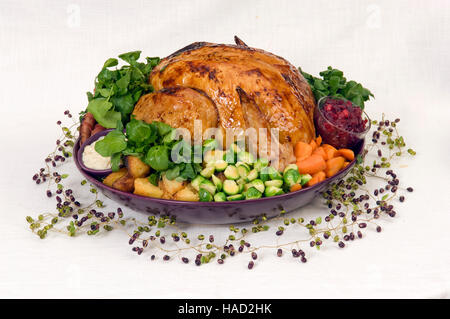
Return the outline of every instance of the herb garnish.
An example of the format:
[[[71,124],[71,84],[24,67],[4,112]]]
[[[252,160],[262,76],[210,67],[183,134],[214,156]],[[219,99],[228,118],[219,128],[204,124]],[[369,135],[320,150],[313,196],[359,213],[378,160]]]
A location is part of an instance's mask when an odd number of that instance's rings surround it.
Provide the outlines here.
[[[118,60],[114,58],[110,58],[105,62],[101,71],[97,76],[95,83],[95,93],[87,92],[88,99],[89,103],[87,109],[88,112],[92,113],[97,122],[105,128],[116,128],[117,122],[127,123],[136,103],[142,95],[153,91],[153,87],[148,82],[148,77],[153,68],[159,63],[160,59],[156,57],[151,58],[147,57],[145,63],[136,61],[139,59],[141,51],[134,51],[119,55],[120,59],[128,63],[119,69],[109,69],[118,65]]]
[[[130,122],[126,125],[126,133],[123,132],[123,127],[120,121],[117,124],[117,128],[106,135],[104,139],[98,141],[95,146],[95,150],[103,156],[107,157],[112,156],[112,161],[113,171],[118,171],[121,157],[129,155],[140,157],[139,158],[157,172],[150,176],[151,183],[156,184],[160,174],[165,171],[167,179],[171,180],[178,178],[182,180],[186,180],[195,178],[202,168],[200,164],[192,164],[194,151],[190,145],[183,140],[176,140],[175,129],[164,123],[155,121],[149,124],[143,121],[132,118]],[[176,155],[176,161],[172,161],[171,157],[172,153]]]
[[[326,70],[319,73],[322,79],[313,76],[303,71],[299,68],[300,71],[309,84],[316,99],[318,100],[323,97],[328,96],[345,99],[350,101],[364,110],[364,102],[370,99],[369,98],[374,96],[368,89],[364,88],[361,84],[354,81],[347,81],[343,74],[343,72],[337,69],[333,69],[330,65]]]

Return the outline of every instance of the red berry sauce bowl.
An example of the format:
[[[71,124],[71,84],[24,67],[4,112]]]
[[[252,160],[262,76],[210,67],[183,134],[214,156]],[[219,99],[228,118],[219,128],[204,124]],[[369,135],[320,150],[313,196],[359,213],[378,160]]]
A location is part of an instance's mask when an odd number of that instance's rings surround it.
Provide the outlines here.
[[[370,119],[367,115],[361,108],[349,101],[342,99],[326,96],[319,100],[314,112],[314,120],[317,134],[321,136],[324,143],[329,144],[337,148],[346,148],[353,149],[364,140],[365,136],[370,129],[371,123]]]

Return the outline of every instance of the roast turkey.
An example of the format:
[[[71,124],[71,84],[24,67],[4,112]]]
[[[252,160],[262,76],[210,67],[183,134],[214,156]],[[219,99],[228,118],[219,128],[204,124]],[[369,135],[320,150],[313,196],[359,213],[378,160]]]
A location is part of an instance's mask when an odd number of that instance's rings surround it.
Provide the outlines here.
[[[286,60],[269,52],[249,47],[235,36],[236,45],[218,44],[203,42],[193,43],[161,60],[160,64],[151,71],[149,80],[156,92],[141,97],[134,110],[135,116],[148,122],[159,120],[175,127],[183,127],[193,130],[193,119],[200,119],[203,125],[210,127],[217,125],[221,128],[234,130],[252,128],[279,129],[279,137],[277,141],[269,133],[269,142],[279,142],[281,162],[280,168],[294,161],[293,147],[298,141],[309,142],[315,135],[313,116],[315,102],[310,87],[298,70]]]

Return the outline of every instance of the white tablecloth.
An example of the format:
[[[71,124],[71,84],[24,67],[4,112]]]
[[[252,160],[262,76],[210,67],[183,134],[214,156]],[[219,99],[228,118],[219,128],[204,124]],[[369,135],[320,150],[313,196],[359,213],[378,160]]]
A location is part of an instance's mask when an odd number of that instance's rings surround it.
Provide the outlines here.
[[[450,297],[450,249],[449,154],[450,1],[440,1],[199,1],[22,1],[2,0],[0,4],[0,107],[2,127],[1,133],[0,226],[0,297],[168,297],[308,298],[313,297]],[[360,81],[376,95],[376,99],[367,103],[367,111],[375,118],[384,111],[390,118],[401,117],[401,131],[407,141],[418,153],[415,160],[401,159],[399,173],[404,184],[414,186],[415,191],[398,209],[396,218],[383,223],[383,232],[368,231],[364,240],[355,241],[342,250],[330,244],[319,252],[305,247],[309,260],[305,265],[292,258],[277,258],[273,250],[262,251],[253,271],[246,269],[249,256],[227,260],[226,265],[184,266],[179,260],[150,262],[148,253],[138,257],[130,250],[123,232],[114,232],[93,238],[86,236],[72,238],[53,234],[41,241],[27,229],[24,217],[53,209],[53,201],[45,198],[44,188],[32,184],[31,177],[54,144],[58,132],[55,124],[67,107],[75,113],[87,107],[85,92],[92,89],[95,76],[106,59],[128,51],[140,49],[145,56],[165,56],[195,40],[231,44],[235,33],[248,44],[280,55],[311,73],[316,74],[330,65],[344,70],[347,78]],[[293,215],[309,217],[324,215],[326,210],[318,201]],[[72,173],[69,183],[77,190],[79,177],[71,164],[62,170]],[[225,233],[223,227],[200,228],[203,233]],[[266,234],[253,242],[274,241],[275,235]]]

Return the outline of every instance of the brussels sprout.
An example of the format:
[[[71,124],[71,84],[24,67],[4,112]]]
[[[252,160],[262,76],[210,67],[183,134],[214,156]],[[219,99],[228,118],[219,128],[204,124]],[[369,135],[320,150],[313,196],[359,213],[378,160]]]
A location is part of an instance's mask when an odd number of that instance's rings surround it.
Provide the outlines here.
[[[203,142],[203,146],[204,150],[215,150],[213,149],[217,148],[218,144],[216,140],[217,139],[208,139]]]
[[[284,182],[285,182],[287,186],[291,187],[293,185],[301,182],[301,176],[297,169],[289,169],[284,175]]]
[[[236,162],[235,166],[237,167],[244,166],[249,172],[251,169],[251,167],[247,164],[241,161],[237,161],[239,162]]]
[[[281,175],[276,169],[271,166],[267,167],[265,167],[261,170],[260,175],[261,180],[264,181],[270,180],[273,179],[282,179]]]
[[[283,184],[283,181],[281,180],[271,180],[264,182],[264,185],[267,187],[273,186],[276,187],[281,188]]]
[[[274,169],[274,170],[269,173],[270,178],[273,180],[283,180],[283,178],[280,172]]]
[[[237,183],[233,180],[225,180],[223,183],[223,189],[226,194],[230,195],[234,195],[238,193],[240,188]]]
[[[199,198],[201,202],[209,202],[213,200],[213,197],[211,193],[205,189],[201,188],[199,191]]]
[[[205,162],[204,165],[205,163],[205,167],[213,167],[216,171],[215,166],[215,162]]]
[[[240,176],[238,171],[236,167],[233,165],[228,165],[224,172],[225,177],[228,179],[235,180],[239,179]]]
[[[204,162],[208,163],[206,164],[214,163],[220,160],[222,160],[223,155],[223,151],[219,150],[209,150],[204,153]]]
[[[248,199],[257,199],[262,197],[262,193],[258,191],[255,187],[250,187],[244,194],[245,198]]]
[[[270,197],[278,195],[284,194],[283,190],[281,188],[273,186],[269,186],[268,188],[267,186],[264,193],[266,197]]]
[[[231,148],[225,152],[223,156],[223,160],[224,160],[229,164],[235,164],[237,161],[237,155]]]
[[[200,173],[200,175],[206,178],[209,178],[214,174],[215,168],[214,166],[207,166],[207,167],[203,169]]]
[[[246,191],[250,188],[254,186],[253,185],[251,182],[244,185],[244,191]]]
[[[271,167],[264,167],[260,172],[259,177],[260,175],[260,179],[264,182],[270,180],[269,169],[270,171]]]
[[[225,193],[221,192],[214,194],[214,201],[217,202],[223,202],[227,200],[227,197]]]
[[[199,191],[200,187],[200,184],[204,181],[206,180],[203,176],[199,175],[198,176],[194,178],[191,182],[192,187],[196,190]]]
[[[265,188],[264,182],[263,181],[259,179],[256,179],[251,182],[252,186],[262,193],[264,192]]]
[[[239,181],[238,179],[237,183],[238,187],[238,193],[242,193],[244,189],[245,185],[245,181]]]
[[[228,196],[227,199],[229,201],[234,201],[246,199],[245,198],[243,194],[235,194],[237,195]]]
[[[214,158],[215,154],[214,151],[208,151],[206,152],[205,152],[203,156],[203,160],[207,165],[211,163],[215,163],[215,156]]]
[[[222,159],[216,160],[215,164],[214,162],[215,170],[220,172],[225,170],[228,165],[228,164],[225,160]]]
[[[242,151],[238,153],[237,156],[238,161],[241,161],[247,164],[253,164],[255,160],[254,157],[251,153],[244,151]]]
[[[304,174],[302,175],[301,176],[301,180],[300,182],[302,186],[309,182],[312,178],[313,177],[309,174]]]
[[[288,170],[293,170],[291,169],[298,171],[298,166],[295,164],[288,164],[283,173],[283,175],[287,173]]]
[[[249,183],[250,182],[258,178],[258,174],[259,175],[257,170],[255,169],[251,170],[247,175],[246,179]]]
[[[204,180],[204,181],[200,183],[199,190],[204,189],[211,193],[213,195],[215,194],[216,190],[216,186],[209,180]]]
[[[216,188],[218,192],[222,191],[223,187],[223,183],[222,183],[221,179],[214,175],[211,176],[212,180],[212,181],[216,187]]]
[[[237,167],[239,175],[242,178],[246,178],[249,172],[249,168],[248,170],[246,166],[240,165],[242,166]]]
[[[254,167],[256,170],[260,171],[265,167],[267,167],[269,162],[268,160],[264,158],[261,158],[259,159],[255,162]]]

